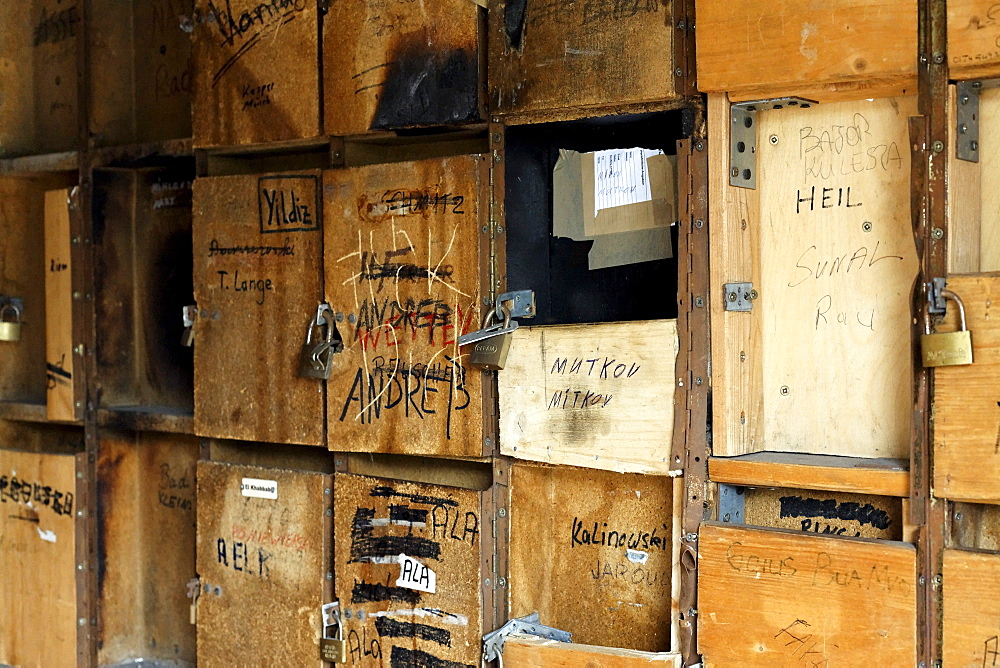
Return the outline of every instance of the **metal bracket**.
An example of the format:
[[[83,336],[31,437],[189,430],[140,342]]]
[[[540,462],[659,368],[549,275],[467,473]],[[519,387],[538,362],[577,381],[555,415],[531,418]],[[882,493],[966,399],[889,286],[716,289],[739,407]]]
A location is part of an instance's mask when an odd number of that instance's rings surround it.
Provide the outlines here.
[[[757,299],[759,295],[750,282],[724,283],[724,310],[736,312],[748,312],[752,311],[753,305],[753,301]]]
[[[497,297],[496,302],[498,306],[502,303],[507,302],[511,302],[510,311],[511,318],[533,318],[536,312],[534,291],[530,290],[521,290],[502,293]]]
[[[511,634],[522,634],[538,636],[547,639],[567,643],[571,642],[572,633],[540,624],[538,611],[524,617],[510,620],[500,628],[487,634],[483,638],[483,662],[495,661],[502,653],[505,640]]]
[[[928,311],[931,315],[944,315],[946,312],[946,300],[943,294],[942,294],[946,287],[946,279],[942,278],[933,278],[932,281],[926,284],[927,296],[929,304]]]
[[[807,108],[819,102],[797,97],[784,97],[780,98],[733,103],[731,107],[730,152],[730,185],[756,190],[757,160],[757,112],[787,108]]]
[[[745,495],[743,487],[723,484],[719,484],[718,505],[718,515],[721,522],[736,524],[744,524]]]
[[[956,154],[959,159],[974,162],[979,162],[979,112],[980,92],[982,88],[982,81],[961,81],[956,84],[957,94],[957,113]]]

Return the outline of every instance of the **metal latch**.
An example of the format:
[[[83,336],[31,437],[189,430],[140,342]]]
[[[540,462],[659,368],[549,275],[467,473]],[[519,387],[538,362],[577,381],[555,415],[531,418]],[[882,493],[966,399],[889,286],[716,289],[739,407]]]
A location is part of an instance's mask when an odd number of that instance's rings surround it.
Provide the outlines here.
[[[928,313],[932,315],[944,315],[946,312],[946,299],[943,293],[946,288],[946,279],[942,278],[933,278],[926,286],[928,305]]]
[[[747,312],[752,311],[753,303],[759,296],[752,283],[747,282],[724,283],[724,311]]]
[[[521,290],[503,293],[498,296],[496,300],[497,308],[502,304],[506,304],[512,318],[530,318],[534,317],[536,312],[535,301],[535,296],[533,290]]]
[[[502,653],[505,640],[511,634],[519,634],[532,635],[560,642],[571,643],[572,633],[540,624],[538,611],[524,617],[510,620],[500,628],[487,634],[483,638],[483,662],[495,661]]]
[[[736,524],[744,524],[745,496],[745,488],[741,486],[719,484],[718,489],[718,497],[719,501],[718,510],[718,517],[721,522]]]
[[[731,107],[730,152],[730,185],[756,190],[757,158],[757,112],[787,108],[807,108],[819,102],[797,97],[784,97],[780,98],[733,103]]]

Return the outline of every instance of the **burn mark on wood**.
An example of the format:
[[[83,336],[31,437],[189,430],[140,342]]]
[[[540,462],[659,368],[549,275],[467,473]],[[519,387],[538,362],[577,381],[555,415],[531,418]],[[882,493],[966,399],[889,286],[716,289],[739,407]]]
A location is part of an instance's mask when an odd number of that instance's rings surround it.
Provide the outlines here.
[[[391,668],[474,668],[470,665],[441,659],[433,655],[418,649],[411,650],[403,647],[393,646],[391,651],[390,660],[390,664]]]
[[[372,583],[356,580],[351,592],[351,604],[388,601],[415,604],[419,603],[421,596],[419,591],[398,587],[389,586],[378,583]]]
[[[507,39],[508,45],[511,49],[519,51],[522,46],[524,29],[527,10],[527,0],[507,0],[504,11],[504,28]]]
[[[451,647],[451,634],[448,630],[413,622],[402,622],[386,617],[378,617],[375,623],[376,629],[380,637],[407,638],[416,638],[433,642],[445,646]]]

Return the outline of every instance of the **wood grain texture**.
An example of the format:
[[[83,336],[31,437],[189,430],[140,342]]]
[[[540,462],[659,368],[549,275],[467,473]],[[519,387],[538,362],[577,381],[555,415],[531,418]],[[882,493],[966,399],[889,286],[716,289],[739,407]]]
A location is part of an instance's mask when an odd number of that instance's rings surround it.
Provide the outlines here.
[[[651,321],[520,328],[514,333],[506,366],[498,375],[500,412],[500,442],[502,454],[532,460],[625,472],[666,473],[672,468],[669,458],[673,434],[674,391],[674,366],[677,354],[677,327],[675,319]]]
[[[1000,271],[1000,220],[992,213],[1000,209],[1000,194],[991,182],[991,176],[1000,170],[1000,122],[1000,89],[982,90],[980,101],[980,160],[978,164],[979,180],[985,179],[985,188],[981,184],[979,192],[980,198],[978,212],[975,208],[976,200],[967,201],[966,206],[971,206],[974,212],[980,214],[977,220],[979,231],[979,265],[965,271]],[[950,199],[962,198],[965,193],[954,186],[961,186],[961,182],[951,186]],[[948,162],[964,162],[956,158]],[[974,167],[976,163],[964,163]],[[949,226],[949,234],[953,234]]]
[[[976,553],[953,549],[945,549],[943,559],[943,627],[942,658],[945,666],[959,668],[979,668],[993,665],[994,660],[1000,657],[1000,595],[996,584],[1000,579],[1000,554]]]
[[[478,119],[480,102],[480,63],[479,30],[481,8],[468,0],[442,0],[432,3],[388,2],[384,0],[343,0],[331,4],[323,22],[323,55],[325,132],[336,135],[353,135],[381,129],[460,123]]]
[[[332,583],[326,578],[332,567],[332,520],[325,514],[332,506],[332,477],[324,474],[204,462],[197,464],[198,527],[197,532],[197,570],[202,587],[197,606],[197,656],[199,666],[266,665],[323,666],[319,658],[319,641],[322,631],[321,606],[332,599]],[[272,481],[277,485],[277,499],[245,497],[240,491],[243,477]]]
[[[104,563],[99,582],[98,664],[115,664],[139,657],[150,660],[195,662],[195,627],[190,624],[186,583],[196,575],[195,558],[196,521],[195,474],[199,451],[197,438],[186,436],[106,431],[102,433],[98,463],[100,516],[98,520],[101,534],[99,563]]]
[[[754,487],[745,489],[743,523],[755,526],[786,529],[814,534],[872,538],[899,541],[903,539],[903,522],[902,499],[890,497],[784,488],[780,489]]]
[[[373,666],[393,665],[450,666],[479,666],[483,629],[482,564],[483,534],[492,525],[482,514],[482,493],[437,485],[404,482],[339,473],[335,475],[335,529],[336,597],[346,612],[344,632],[352,665]],[[436,584],[432,593],[396,585],[403,567],[398,563],[400,553],[416,559],[435,574]]]
[[[997,42],[1000,37],[1000,15],[993,0],[951,0],[947,5],[947,30],[949,73],[949,78],[956,80],[979,78],[991,78],[1000,76],[1000,47]]]
[[[735,528],[703,523],[699,536],[699,648],[706,666],[735,665],[788,666],[835,664],[865,665],[874,658],[883,665],[914,665],[916,658],[916,553],[910,544],[802,535],[783,531]]]
[[[661,62],[673,52],[672,3],[668,0],[650,0],[616,5],[612,3],[564,3],[545,0],[526,0],[522,3],[492,0],[489,5],[490,98],[494,115],[553,112],[562,108],[614,106],[668,100],[676,97],[671,62]],[[524,8],[520,22],[517,16],[519,7]]]
[[[995,323],[997,313],[992,308],[994,298],[1000,302],[1000,274],[986,275],[948,276],[948,287],[963,299],[968,327],[972,332],[973,364],[968,366],[942,367],[935,369],[934,414],[934,486],[936,496],[951,499],[1000,503],[1000,482],[992,475],[984,475],[984,471],[993,471],[1000,462],[1000,330]],[[948,306],[948,317],[937,328],[937,332],[956,331],[958,322],[957,310],[951,302]]]
[[[672,545],[677,529],[673,527],[672,478],[517,463],[511,467],[510,574],[510,617],[520,617],[538,610],[542,623],[571,632],[575,642],[657,652],[670,650]]]
[[[75,562],[76,538],[74,515],[76,482],[76,465],[74,456],[0,450],[0,554],[4,574],[0,581],[0,606],[5,612],[0,617],[0,664],[20,666],[76,666],[77,634],[77,598]]]
[[[1000,505],[990,505],[961,502],[955,502],[953,506],[954,510],[952,514],[952,546],[959,548],[1000,552]]]
[[[468,365],[467,351],[460,350],[456,341],[461,334],[478,329],[482,321],[480,267],[489,259],[481,256],[479,238],[488,213],[488,166],[484,157],[476,155],[333,170],[324,174],[326,295],[334,311],[340,315],[337,325],[344,342],[344,352],[335,355],[328,385],[329,448],[342,451],[385,452],[455,456],[481,456],[483,451],[482,396],[483,372]]]
[[[857,82],[878,86],[905,85],[915,92],[917,73],[917,3],[912,0],[864,2],[857,0],[837,0],[820,4],[780,0],[764,6],[757,4],[734,5],[721,0],[704,0],[696,5],[698,88],[703,91],[736,91],[752,88],[756,97],[775,97],[796,92],[803,84],[815,87]]]
[[[253,175],[197,179],[194,184],[193,240],[194,264],[194,295],[201,314],[195,324],[194,366],[195,431],[202,436],[316,445],[324,445],[323,421],[324,411],[323,380],[298,377],[301,351],[311,321],[322,298],[321,174],[314,172],[290,174]],[[293,210],[307,219],[301,224],[284,222]]]
[[[981,238],[982,228],[989,228],[989,222],[982,220],[983,200],[991,197],[991,193],[983,191],[981,163],[985,168],[999,156],[1000,152],[987,142],[1000,137],[992,133],[1000,130],[1000,114],[990,113],[1000,98],[1000,91],[989,90],[981,91],[980,108],[980,163],[957,159],[957,123],[948,123],[948,149],[950,158],[947,162],[948,191],[946,199],[948,228],[948,273],[966,273],[980,271],[981,242],[990,242]],[[950,118],[955,118],[958,103],[955,84],[948,87],[948,106]],[[983,133],[992,135],[984,139]]]
[[[68,189],[46,191],[44,224],[45,234],[45,332],[46,340],[47,416],[49,420],[71,421],[75,418],[74,397],[75,373],[73,331],[73,296],[71,246],[70,238],[71,232]]]
[[[196,22],[193,38],[194,78],[193,116],[193,140],[196,147],[235,145],[308,138],[321,134],[320,102],[318,5],[307,0],[280,0],[264,3],[253,0],[233,0],[223,3],[210,0],[196,0],[196,10],[203,20]]]
[[[562,643],[531,636],[511,635],[505,640],[503,652],[505,665],[520,666],[527,668],[565,667],[569,668],[584,666],[588,668],[639,668],[645,666],[670,667],[679,668],[683,665],[681,656],[675,653],[645,652],[633,650],[585,645],[573,643]]]
[[[761,485],[781,487],[801,487],[806,489],[864,493],[884,496],[909,497],[908,461],[903,459],[873,459],[775,452],[761,452],[735,457],[713,457],[709,459],[709,476],[713,481],[735,485]]]

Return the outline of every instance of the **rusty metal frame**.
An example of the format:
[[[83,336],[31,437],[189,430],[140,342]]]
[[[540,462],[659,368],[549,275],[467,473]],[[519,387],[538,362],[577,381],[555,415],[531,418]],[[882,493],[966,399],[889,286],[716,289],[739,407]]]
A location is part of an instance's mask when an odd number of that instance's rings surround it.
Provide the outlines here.
[[[675,93],[679,96],[697,95],[696,78],[695,6],[694,0],[674,0],[671,4],[671,17],[673,33],[672,43],[673,47],[672,70],[669,75],[673,78]]]

